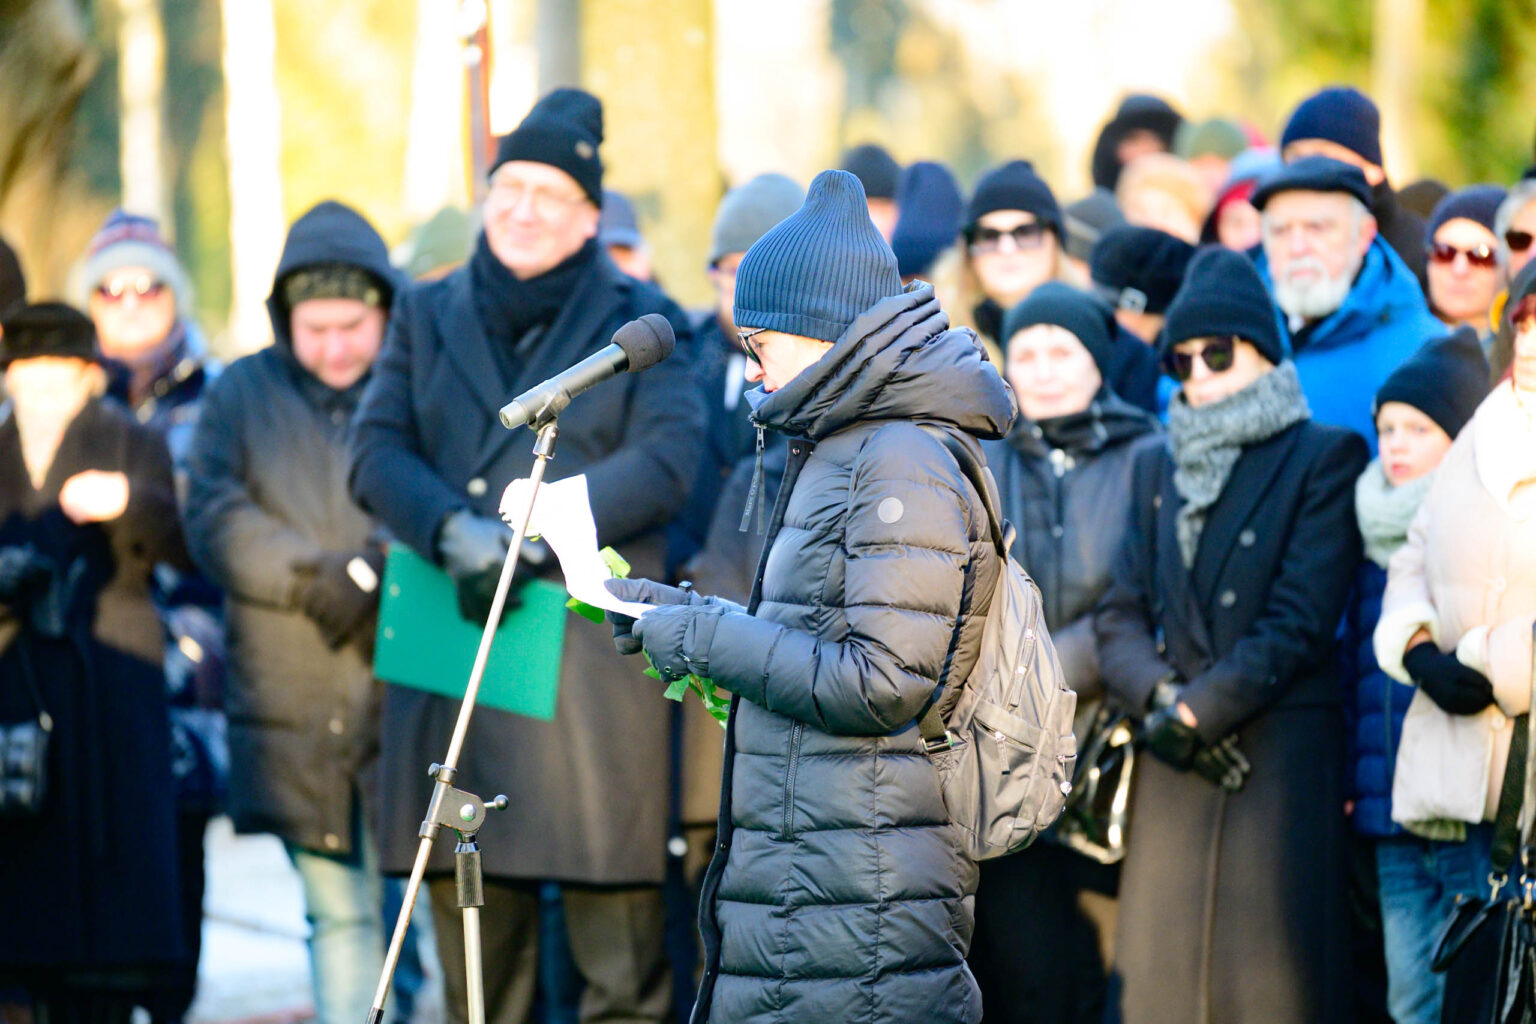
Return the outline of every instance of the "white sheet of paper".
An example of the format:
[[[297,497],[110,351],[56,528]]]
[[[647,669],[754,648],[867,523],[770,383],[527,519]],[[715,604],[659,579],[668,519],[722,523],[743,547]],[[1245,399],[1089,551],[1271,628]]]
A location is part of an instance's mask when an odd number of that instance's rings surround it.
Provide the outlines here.
[[[529,523],[528,535],[542,537],[559,559],[568,593],[576,599],[592,606],[637,618],[654,605],[622,601],[611,594],[603,583],[613,575],[600,555],[585,475],[578,475],[558,481],[541,484]],[[527,512],[532,485],[531,479],[524,478],[513,481],[505,490],[499,509],[504,520],[515,528]]]

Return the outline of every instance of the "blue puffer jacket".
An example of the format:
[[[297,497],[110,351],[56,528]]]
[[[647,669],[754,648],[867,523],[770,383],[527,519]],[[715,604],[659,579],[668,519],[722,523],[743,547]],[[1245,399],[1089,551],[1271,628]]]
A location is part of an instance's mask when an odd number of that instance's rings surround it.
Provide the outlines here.
[[[1386,569],[1366,560],[1357,573],[1354,597],[1346,614],[1341,654],[1347,668],[1345,679],[1354,684],[1350,768],[1350,799],[1354,800],[1353,826],[1360,835],[1379,838],[1403,834],[1403,829],[1391,821],[1391,794],[1394,769],[1405,713],[1416,689],[1391,678],[1377,665],[1371,638],[1380,615],[1387,574]]]
[[[1445,335],[1447,328],[1432,315],[1417,280],[1401,259],[1378,237],[1372,243],[1353,287],[1340,308],[1316,326],[1294,360],[1314,421],[1347,427],[1364,436],[1374,457],[1377,445],[1372,410],[1374,395],[1391,373],[1429,338]],[[1255,260],[1267,287],[1273,287],[1265,256],[1261,252]],[[1276,309],[1283,339],[1291,337],[1284,313]]]

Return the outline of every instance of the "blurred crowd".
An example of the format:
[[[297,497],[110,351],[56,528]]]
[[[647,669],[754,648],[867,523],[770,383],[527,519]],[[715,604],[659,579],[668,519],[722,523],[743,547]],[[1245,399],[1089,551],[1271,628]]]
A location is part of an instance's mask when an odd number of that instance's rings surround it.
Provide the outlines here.
[[[1018,416],[984,445],[1019,561],[1039,585],[1055,649],[1078,700],[1078,786],[1057,829],[1023,851],[981,864],[969,958],[988,1022],[1439,1021],[1444,982],[1428,965],[1453,906],[1513,875],[1506,841],[1523,778],[1536,577],[1536,166],[1517,182],[1394,185],[1383,162],[1377,107],[1357,89],[1331,86],[1303,99],[1276,133],[1238,118],[1186,119],[1159,97],[1131,95],[1107,119],[1092,156],[1092,193],[1066,202],[1025,158],[1002,161],[966,189],[942,162],[900,164],[876,143],[843,154],[905,283],[930,284],[950,326],[968,328],[1014,396]],[[666,296],[630,199],[603,187],[603,107],[587,92],[556,89],[499,143],[480,209],[441,213],[392,256],[364,211],[326,200],[291,224],[268,299],[274,343],[223,367],[209,356],[186,271],[154,220],[118,209],[82,254],[72,303],[28,295],[17,254],[0,244],[0,922],[0,1004],[31,1008],[37,1022],[182,1021],[196,992],[206,828],[214,814],[281,839],[303,884],[318,1021],[362,1021],[371,1002],[457,699],[378,679],[374,648],[392,548],[445,572],[466,622],[484,623],[513,533],[496,512],[503,487],[532,470],[532,434],[504,431],[495,414],[508,399],[601,348],[630,319],[659,312],[678,337],[670,360],[594,388],[564,412],[551,480],[584,473],[599,538],[644,575],[746,603],[794,440],[755,423],[765,367],[733,315],[737,271],[748,249],[807,202],[801,183],[769,172],[728,190],[700,247],[715,303],[690,312]],[[483,827],[485,994],[495,1022],[685,1020],[702,967],[694,918],[721,811],[722,731],[697,703],[674,704],[615,651],[608,628],[568,616],[552,721],[479,708],[455,785],[511,801]],[[465,1021],[465,959],[450,841],[439,840],[388,1005],[390,1021],[408,1021],[425,974],[442,977],[449,1021]],[[560,574],[553,552],[539,540],[524,545],[512,592]]]

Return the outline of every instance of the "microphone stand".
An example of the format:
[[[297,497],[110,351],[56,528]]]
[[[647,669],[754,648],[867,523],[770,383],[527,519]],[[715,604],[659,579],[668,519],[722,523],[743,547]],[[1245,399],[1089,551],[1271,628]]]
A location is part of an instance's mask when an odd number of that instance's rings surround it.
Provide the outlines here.
[[[514,525],[514,535],[502,569],[444,762],[431,764],[428,773],[435,781],[425,818],[419,829],[420,842],[366,1024],[382,1024],[385,1003],[434,841],[444,826],[459,835],[455,853],[455,875],[458,901],[463,917],[468,1024],[485,1024],[485,1011],[479,911],[483,903],[483,877],[477,836],[489,810],[506,808],[507,796],[498,794],[488,805],[477,795],[455,788],[458,762],[497,627],[500,621],[546,465],[554,453],[558,432],[557,411],[547,411],[531,424],[537,429],[529,506],[523,521]]]

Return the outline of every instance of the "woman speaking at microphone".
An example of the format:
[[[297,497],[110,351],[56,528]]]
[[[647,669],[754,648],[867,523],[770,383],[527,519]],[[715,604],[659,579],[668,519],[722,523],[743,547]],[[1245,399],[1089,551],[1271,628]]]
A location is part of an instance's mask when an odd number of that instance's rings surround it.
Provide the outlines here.
[[[705,970],[693,1024],[779,1021],[972,1022],[981,1018],[980,995],[963,957],[970,940],[976,869],[957,842],[915,722],[944,674],[963,679],[976,657],[985,610],[1001,569],[979,497],[944,444],[916,424],[936,423],[981,457],[977,438],[1001,438],[1015,413],[1011,395],[968,331],[951,330],[929,284],[902,287],[893,254],[869,219],[862,188],[851,174],[828,170],[815,178],[803,207],[751,246],[738,269],[733,317],[751,364],[755,425],[789,437],[788,466],[772,514],[749,507],[744,525],[766,520],[765,548],[748,608],[644,581],[611,580],[610,589],[625,599],[659,604],[636,620],[615,616],[615,643],[628,654],[644,649],[665,679],[695,673],[736,694],[727,732],[718,847],[704,881],[701,909]]]

